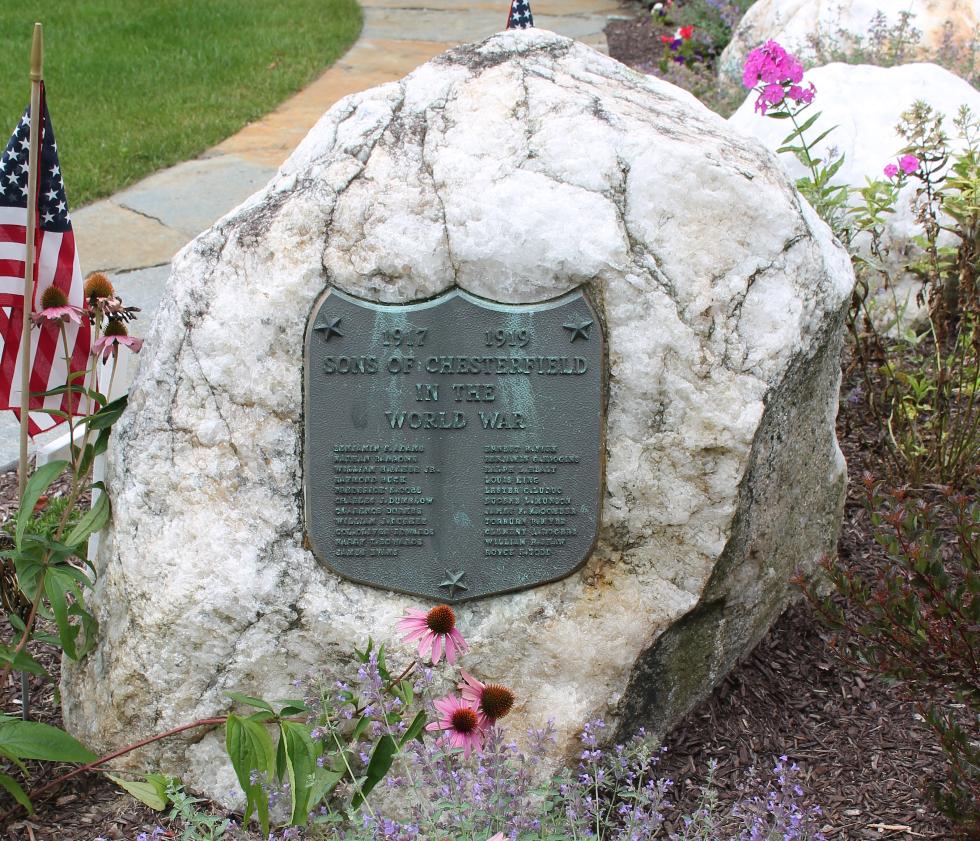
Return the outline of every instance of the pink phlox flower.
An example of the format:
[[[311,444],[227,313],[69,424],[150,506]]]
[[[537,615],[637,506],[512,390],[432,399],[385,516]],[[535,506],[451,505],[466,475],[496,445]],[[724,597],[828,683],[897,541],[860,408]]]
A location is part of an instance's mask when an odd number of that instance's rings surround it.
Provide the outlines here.
[[[434,665],[438,663],[445,648],[446,660],[451,664],[455,664],[457,655],[464,653],[468,648],[464,639],[455,626],[455,615],[449,606],[439,605],[427,612],[415,609],[409,609],[405,617],[397,622],[396,628],[404,634],[402,638],[403,642],[411,642],[418,640],[418,655],[423,658],[429,657]]]
[[[73,322],[77,324],[81,324],[84,311],[79,307],[68,304],[67,305],[44,308],[38,312],[31,315],[31,319],[35,325],[40,325],[47,322]]]
[[[456,696],[450,695],[433,702],[438,714],[437,720],[426,725],[426,731],[445,731],[444,738],[451,747],[463,748],[465,759],[473,752],[482,750],[484,738],[484,731],[480,723],[479,713],[471,702]]]
[[[143,339],[126,335],[106,335],[97,340],[93,345],[91,352],[93,356],[97,356],[101,351],[103,363],[106,362],[110,354],[117,354],[119,345],[129,348],[132,352],[137,353],[141,350],[143,343]]]
[[[883,172],[886,177],[890,179],[896,177],[899,171],[897,164],[892,163],[888,163],[884,168]]]
[[[899,165],[903,172],[907,174],[911,174],[919,169],[920,163],[919,159],[915,155],[907,154],[900,158]]]
[[[776,105],[783,101],[785,94],[784,88],[780,85],[776,84],[768,84],[760,92],[755,104],[755,110],[765,115],[770,105]]]
[[[771,40],[751,51],[746,59],[743,71],[743,86],[751,89],[759,81],[768,84],[781,83],[799,84],[802,80],[803,72],[802,64],[775,41]]]
[[[487,839],[487,841],[506,841],[506,837],[503,832],[499,832]]]
[[[807,88],[797,85],[792,85],[786,93],[787,97],[799,103],[809,104],[813,100],[816,90],[812,81]]]

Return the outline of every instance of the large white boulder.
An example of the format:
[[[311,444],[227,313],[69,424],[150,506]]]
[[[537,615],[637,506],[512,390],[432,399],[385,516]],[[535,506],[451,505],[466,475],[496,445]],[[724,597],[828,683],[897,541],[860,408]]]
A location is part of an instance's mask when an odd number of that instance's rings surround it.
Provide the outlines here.
[[[963,48],[975,39],[980,18],[980,0],[903,0],[899,3],[879,0],[758,0],[746,12],[719,60],[719,73],[723,79],[736,84],[741,84],[743,63],[748,52],[768,40],[774,40],[808,64],[841,50],[848,51],[859,45],[867,49],[870,38],[869,30],[877,14],[883,14],[887,27],[899,25],[901,12],[912,13],[910,25],[921,33],[916,53],[908,57],[927,60],[943,52]]]
[[[896,131],[902,115],[918,100],[928,103],[937,113],[945,115],[945,126],[953,148],[963,148],[952,121],[964,105],[980,116],[980,93],[973,86],[938,65],[923,63],[886,67],[836,63],[808,70],[804,81],[813,82],[817,90],[811,113],[821,112],[821,117],[809,134],[813,137],[832,126],[837,127],[815,150],[817,156],[826,160],[830,154],[844,154],[844,161],[833,182],[861,188],[871,179],[884,179],[884,165],[897,162],[899,152],[908,142]],[[913,179],[901,190],[894,214],[888,215],[883,241],[887,254],[886,266],[893,275],[894,285],[878,295],[879,326],[890,327],[898,314],[901,321],[914,322],[924,312],[917,299],[922,283],[901,271],[913,246],[914,237],[923,233],[911,204],[918,182]],[[728,121],[735,129],[762,142],[768,149],[775,151],[792,128],[787,121],[767,118],[755,112],[756,94],[750,93]],[[809,172],[793,154],[785,153],[778,157],[785,171],[795,181]],[[867,252],[868,239],[864,234],[854,245]],[[852,194],[851,204],[861,199]]]
[[[517,693],[512,732],[555,719],[563,752],[585,720],[601,715],[628,732],[643,723],[661,733],[699,700],[761,636],[792,595],[790,572],[834,551],[846,473],[834,433],[843,317],[853,280],[848,257],[792,187],[773,157],[679,89],[641,75],[583,45],[541,30],[511,31],[443,54],[403,79],[342,100],[324,116],[267,188],[198,237],[176,259],[167,294],[151,330],[108,466],[114,514],[97,559],[99,579],[90,604],[101,622],[98,646],[84,662],[64,665],[64,721],[81,739],[101,749],[229,708],[226,690],[288,698],[292,679],[311,671],[339,677],[352,674],[351,648],[367,639],[392,640],[394,622],[417,600],[343,580],[320,564],[303,543],[303,345],[311,306],[330,283],[356,296],[390,303],[422,300],[456,286],[496,301],[546,301],[584,284],[604,320],[608,354],[605,493],[598,544],[583,568],[559,582],[463,605],[460,628],[471,644],[470,671],[507,682]],[[181,773],[187,784],[223,799],[235,788],[218,733],[196,741],[171,741],[130,761]]]

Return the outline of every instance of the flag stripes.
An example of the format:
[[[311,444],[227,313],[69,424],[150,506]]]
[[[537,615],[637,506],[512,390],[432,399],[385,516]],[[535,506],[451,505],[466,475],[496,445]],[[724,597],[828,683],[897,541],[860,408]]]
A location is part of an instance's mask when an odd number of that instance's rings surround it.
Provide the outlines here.
[[[0,159],[0,334],[3,344],[0,354],[0,408],[12,408],[18,416],[25,399],[21,391],[21,345],[26,247],[28,179],[27,167],[30,127],[29,115],[25,113]],[[81,308],[84,304],[83,282],[57,156],[57,147],[46,106],[42,85],[41,140],[37,178],[37,223],[35,229],[35,257],[32,300],[28,304],[32,312],[39,311],[44,290],[53,285],[63,292],[71,305]],[[50,321],[31,329],[31,357],[30,392],[37,393],[64,386],[70,371],[83,371],[88,367],[92,328],[86,315],[80,324],[66,322],[67,355],[59,323]],[[63,420],[36,410],[51,409],[78,414],[79,395],[75,394],[70,407],[66,395],[29,398],[29,430],[31,437],[51,428]]]

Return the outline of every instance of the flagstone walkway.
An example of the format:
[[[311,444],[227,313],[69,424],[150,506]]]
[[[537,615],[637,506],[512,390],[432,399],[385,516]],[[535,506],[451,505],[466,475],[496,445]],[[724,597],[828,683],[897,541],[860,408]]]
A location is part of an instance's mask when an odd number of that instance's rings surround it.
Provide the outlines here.
[[[342,97],[403,76],[432,57],[460,43],[480,40],[504,28],[510,0],[359,0],[364,9],[364,27],[358,42],[320,77],[269,114],[196,158],[152,175],[125,190],[72,213],[83,273],[99,270],[107,272],[128,304],[142,307],[142,333],[147,330],[168,278],[170,261],[180,248],[267,183],[320,116]],[[531,0],[536,26],[572,37],[605,52],[604,28],[609,17],[623,13],[618,0]],[[12,415],[0,419],[0,466],[9,465],[17,459],[17,425]],[[56,429],[35,441],[40,447],[64,434]]]

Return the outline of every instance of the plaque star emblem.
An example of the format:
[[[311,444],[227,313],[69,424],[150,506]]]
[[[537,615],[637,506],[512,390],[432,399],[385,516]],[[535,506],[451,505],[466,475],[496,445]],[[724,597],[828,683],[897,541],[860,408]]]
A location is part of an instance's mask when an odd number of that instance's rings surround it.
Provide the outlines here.
[[[590,331],[594,321],[588,320],[584,320],[577,323],[566,323],[562,327],[570,333],[570,341],[573,342],[580,338],[586,340],[590,339]]]
[[[453,571],[446,569],[447,578],[439,584],[439,588],[447,588],[449,598],[454,598],[457,590],[465,591],[469,588],[463,584],[462,581],[466,574],[464,570]]]
[[[338,328],[342,320],[341,317],[331,318],[325,317],[318,320],[313,329],[317,331],[323,331],[323,337],[325,341],[329,341],[333,336],[344,337]]]

